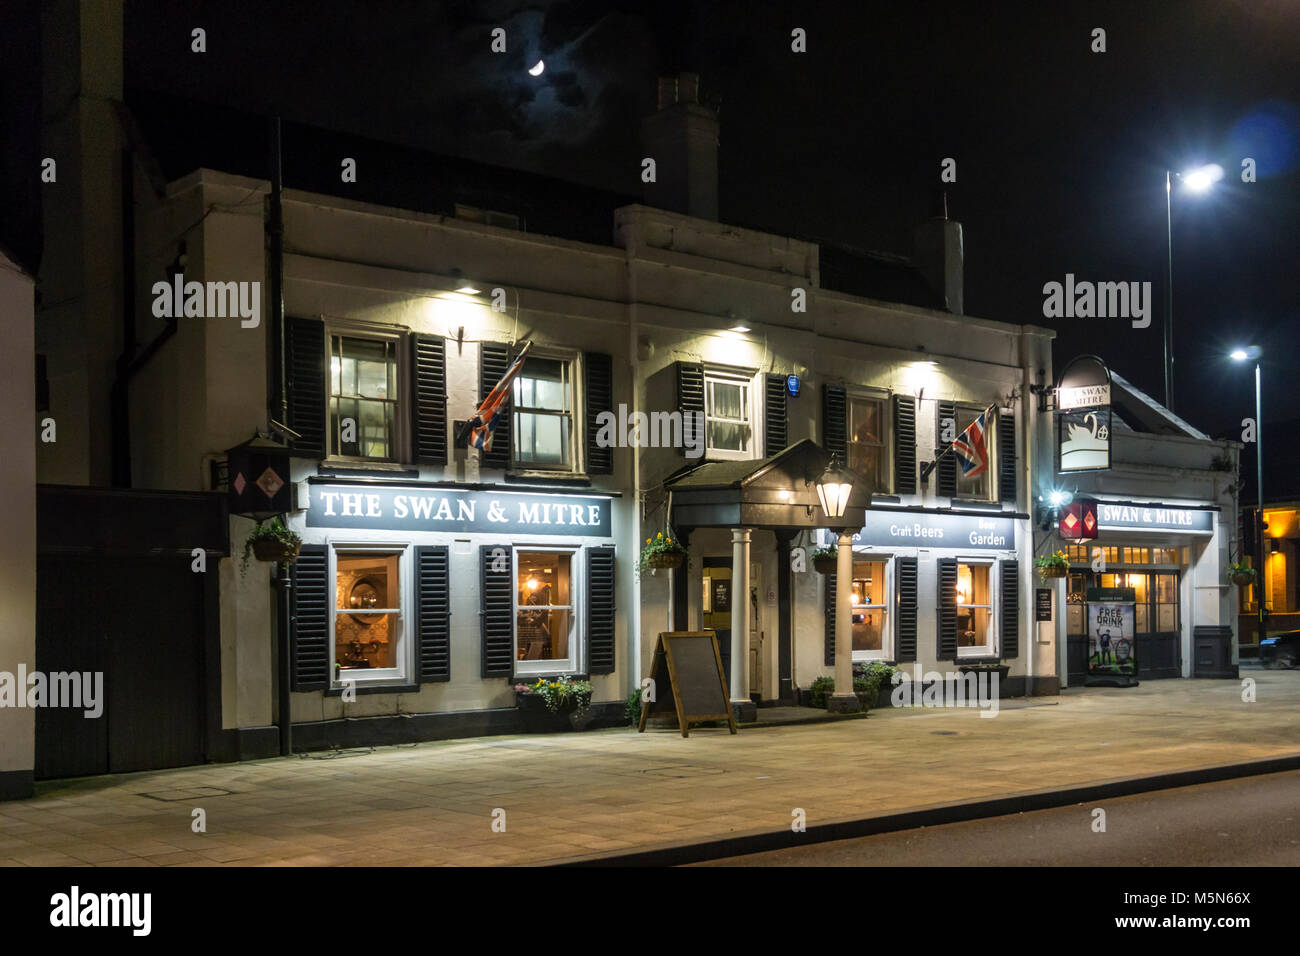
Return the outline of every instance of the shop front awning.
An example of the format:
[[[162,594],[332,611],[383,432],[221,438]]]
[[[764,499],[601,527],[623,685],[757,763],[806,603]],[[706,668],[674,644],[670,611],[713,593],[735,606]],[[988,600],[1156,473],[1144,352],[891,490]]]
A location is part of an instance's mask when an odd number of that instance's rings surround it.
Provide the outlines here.
[[[831,520],[823,513],[815,485],[830,463],[831,455],[813,440],[804,439],[762,460],[708,462],[666,480],[664,489],[671,494],[671,523],[678,528],[718,527],[783,529],[852,528],[862,528],[873,489],[868,478],[861,476],[853,485],[844,517]]]

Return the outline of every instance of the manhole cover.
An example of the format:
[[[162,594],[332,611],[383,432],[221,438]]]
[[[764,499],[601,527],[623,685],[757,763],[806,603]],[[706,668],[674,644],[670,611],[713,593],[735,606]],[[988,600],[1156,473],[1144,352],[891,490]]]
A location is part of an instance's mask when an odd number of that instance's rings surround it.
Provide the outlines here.
[[[714,768],[684,766],[680,767],[674,767],[654,768],[641,771],[642,773],[661,777],[676,778],[684,778],[723,774],[727,771],[720,768]]]
[[[155,800],[166,802],[173,802],[215,797],[234,794],[236,792],[227,789],[208,786],[201,786],[189,788],[180,788],[155,792],[141,793],[137,795]]]

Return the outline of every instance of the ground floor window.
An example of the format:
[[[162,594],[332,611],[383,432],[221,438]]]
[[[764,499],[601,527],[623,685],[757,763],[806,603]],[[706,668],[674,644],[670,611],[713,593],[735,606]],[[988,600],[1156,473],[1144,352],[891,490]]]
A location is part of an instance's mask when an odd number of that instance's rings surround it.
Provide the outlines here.
[[[973,563],[959,562],[957,568],[957,643],[959,656],[981,656],[994,654],[993,607],[991,584],[991,565],[986,563]]]
[[[1068,634],[1082,635],[1087,633],[1086,591],[1090,588],[1131,588],[1134,592],[1135,631],[1140,634],[1177,633],[1180,629],[1179,594],[1179,575],[1175,572],[1134,571],[1097,573],[1072,570],[1069,577],[1067,629]]]
[[[403,606],[403,550],[359,548],[335,548],[335,601],[333,619],[335,680],[359,681],[403,679],[406,675],[406,648]]]
[[[578,664],[576,618],[575,609],[578,605],[574,556],[577,551],[562,549],[517,550],[515,554],[515,648],[518,673],[577,670]]]
[[[888,591],[886,577],[888,562],[884,560],[861,559],[855,556],[852,568],[852,656],[854,660],[886,659],[888,637],[887,618],[888,612]]]

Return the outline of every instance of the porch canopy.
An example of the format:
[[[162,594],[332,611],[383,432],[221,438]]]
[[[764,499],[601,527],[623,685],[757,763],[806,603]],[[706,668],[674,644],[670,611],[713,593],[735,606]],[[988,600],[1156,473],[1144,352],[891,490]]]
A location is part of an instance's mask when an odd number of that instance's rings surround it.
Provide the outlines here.
[[[864,526],[872,491],[867,477],[856,475],[844,516],[831,520],[823,513],[815,484],[829,466],[832,455],[811,439],[804,439],[763,460],[708,462],[665,482],[665,489],[672,494],[671,524],[678,530],[711,527],[781,529],[799,530],[832,527],[856,532]]]

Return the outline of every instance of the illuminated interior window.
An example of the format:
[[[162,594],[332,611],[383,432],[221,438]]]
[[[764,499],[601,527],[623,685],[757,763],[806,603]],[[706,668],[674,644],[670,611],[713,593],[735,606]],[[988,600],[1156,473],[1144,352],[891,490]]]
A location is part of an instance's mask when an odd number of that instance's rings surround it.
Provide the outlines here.
[[[519,663],[535,665],[520,670],[568,670],[574,667],[574,608],[571,552],[541,551],[518,551],[516,570],[516,653]]]
[[[852,567],[852,650],[854,660],[884,659],[885,655],[886,620],[888,611],[887,593],[885,585],[886,562],[855,560]]]
[[[336,559],[336,608],[334,620],[334,658],[336,678],[356,680],[392,676],[401,669],[402,622],[399,553],[356,553],[338,552]]]
[[[971,564],[959,563],[957,579],[957,642],[959,655],[977,656],[992,653],[992,606],[990,586],[991,566],[984,564]]]

